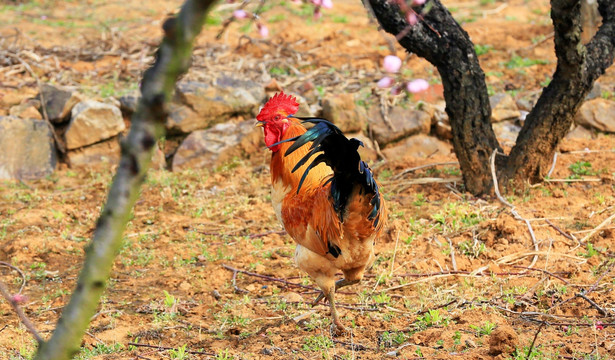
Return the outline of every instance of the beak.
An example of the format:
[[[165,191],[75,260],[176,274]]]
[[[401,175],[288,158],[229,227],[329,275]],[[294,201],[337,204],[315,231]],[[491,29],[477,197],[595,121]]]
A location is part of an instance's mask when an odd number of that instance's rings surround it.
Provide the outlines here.
[[[264,126],[264,122],[262,122],[258,121],[255,125],[255,127],[262,127]]]

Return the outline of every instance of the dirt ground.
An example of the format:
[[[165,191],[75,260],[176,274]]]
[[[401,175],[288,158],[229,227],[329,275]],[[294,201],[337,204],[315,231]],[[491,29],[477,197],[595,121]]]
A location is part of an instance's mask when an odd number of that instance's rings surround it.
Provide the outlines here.
[[[342,320],[351,330],[347,336],[331,337],[328,306],[308,306],[317,294],[314,284],[293,264],[294,242],[283,232],[270,204],[268,158],[266,149],[249,159],[237,159],[219,168],[181,172],[152,171],[130,222],[104,298],[84,340],[81,359],[379,359],[606,359],[615,357],[615,305],[613,259],[615,196],[615,142],[613,136],[601,135],[595,140],[565,140],[550,180],[507,196],[516,213],[495,199],[477,199],[464,192],[454,154],[372,164],[389,205],[388,229],[376,245],[377,261],[363,282],[339,293]],[[310,20],[310,9],[289,3],[275,6],[263,13],[272,36],[261,41],[255,30],[244,32],[244,23],[231,25],[219,40],[214,39],[234,5],[224,4],[212,17],[198,42],[190,77],[204,79],[214,71],[235,71],[262,83],[272,76],[285,88],[296,89],[311,80],[321,97],[339,91],[357,92],[371,98],[383,55],[388,54],[391,37],[379,33],[358,1],[338,0],[320,21]],[[0,7],[0,48],[27,61],[41,81],[77,86],[92,96],[113,96],[135,89],[161,33],[160,23],[180,5],[180,1],[118,1],[4,1]],[[48,338],[72,290],[115,168],[103,166],[90,169],[62,169],[42,181],[0,183],[0,260],[21,270],[0,266],[0,280],[27,297],[23,307],[43,336]],[[555,69],[548,0],[477,1],[444,1],[477,44],[490,91],[508,91],[515,96],[541,88]],[[0,359],[30,359],[35,349],[34,341],[5,302],[0,302]],[[0,64],[0,101],[2,110],[38,92],[35,77],[19,62]],[[435,68],[413,55],[404,66],[404,76],[426,78],[433,84],[440,83]],[[612,97],[615,70],[611,69],[601,79],[604,97]],[[432,182],[432,178],[452,179],[443,183]],[[437,101],[437,92],[425,97]]]

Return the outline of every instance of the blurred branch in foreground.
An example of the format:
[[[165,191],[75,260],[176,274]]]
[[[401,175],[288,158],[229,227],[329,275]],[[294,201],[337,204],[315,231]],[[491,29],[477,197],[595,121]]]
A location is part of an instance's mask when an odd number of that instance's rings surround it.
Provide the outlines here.
[[[75,289],[69,303],[63,312],[50,340],[41,344],[35,359],[47,359],[52,360],[70,359],[79,352],[81,340],[98,305],[107,283],[115,257],[122,243],[122,236],[150,164],[152,155],[157,139],[164,135],[164,122],[166,118],[165,105],[170,98],[178,77],[189,68],[194,39],[200,32],[207,14],[214,4],[216,0],[187,0],[176,17],[170,18],[163,24],[164,38],[156,54],[156,60],[152,67],[145,72],[142,83],[142,99],[133,117],[130,132],[121,145],[121,158],[117,173],[111,186],[106,204],[98,220],[93,240],[86,250],[86,258]]]

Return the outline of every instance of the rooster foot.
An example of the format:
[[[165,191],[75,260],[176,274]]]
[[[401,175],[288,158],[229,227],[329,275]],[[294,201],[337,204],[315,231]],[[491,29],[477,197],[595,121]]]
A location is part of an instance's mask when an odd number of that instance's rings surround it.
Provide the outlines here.
[[[341,336],[345,335],[348,331],[347,328],[343,325],[342,325],[340,321],[334,321],[331,326],[331,334],[334,336]]]

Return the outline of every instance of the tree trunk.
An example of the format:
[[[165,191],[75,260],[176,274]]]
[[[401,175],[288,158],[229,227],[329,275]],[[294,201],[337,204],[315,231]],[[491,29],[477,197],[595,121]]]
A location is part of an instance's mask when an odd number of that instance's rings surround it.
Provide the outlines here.
[[[367,7],[371,9],[384,30],[396,36],[400,44],[407,50],[424,58],[437,67],[442,79],[447,112],[451,122],[454,150],[458,158],[467,190],[477,196],[492,192],[492,179],[489,162],[489,158],[493,151],[500,148],[492,129],[490,121],[491,112],[483,72],[480,68],[474,47],[467,34],[459,25],[439,0],[428,0],[425,5],[413,8],[423,16],[417,25],[409,26],[398,6],[390,0],[364,0]],[[528,115],[515,145],[508,156],[499,156],[496,161],[500,183],[504,185],[541,181],[550,167],[554,153],[560,141],[570,128],[575,114],[596,80],[613,62],[613,52],[615,48],[615,0],[598,0],[598,8],[603,20],[599,30],[585,47],[581,42],[580,0],[551,0],[551,14],[555,30],[554,40],[558,64],[551,83],[544,90],[536,105]]]
[[[367,6],[371,8],[384,30],[394,35],[404,34],[398,42],[407,50],[424,58],[437,67],[442,79],[446,109],[451,124],[454,150],[458,158],[467,190],[476,195],[489,193],[492,187],[492,181],[489,166],[489,158],[494,149],[501,149],[490,124],[491,111],[484,73],[481,68],[472,43],[468,35],[458,24],[447,9],[437,0],[432,0],[433,6],[415,26],[410,27],[397,6],[387,0],[368,0]]]
[[[599,0],[599,11],[603,18],[603,24],[586,47],[581,42],[581,25],[580,0],[551,0],[551,15],[554,26],[554,34],[555,50],[558,62],[552,81],[543,91],[536,105],[527,116],[523,127],[501,173],[504,183],[509,182],[519,185],[527,181],[533,183],[542,181],[551,166],[553,156],[560,141],[570,129],[574,116],[595,82],[613,62],[613,51],[615,47],[615,2],[608,0]]]

